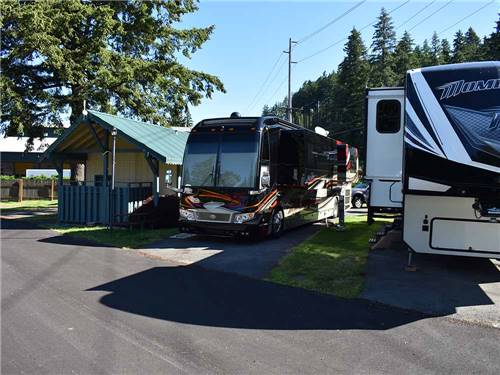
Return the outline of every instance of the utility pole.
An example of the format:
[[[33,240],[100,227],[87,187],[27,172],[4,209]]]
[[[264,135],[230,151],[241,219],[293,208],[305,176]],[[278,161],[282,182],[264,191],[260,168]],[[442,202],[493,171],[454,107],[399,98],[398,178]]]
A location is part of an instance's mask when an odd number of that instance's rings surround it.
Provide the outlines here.
[[[283,52],[288,54],[288,86],[287,107],[286,111],[287,115],[287,120],[292,123],[292,107],[291,86],[291,68],[292,64],[294,64],[297,62],[292,61],[292,44],[296,44],[297,42],[291,40],[293,39],[289,38],[289,47],[287,51],[283,51]]]

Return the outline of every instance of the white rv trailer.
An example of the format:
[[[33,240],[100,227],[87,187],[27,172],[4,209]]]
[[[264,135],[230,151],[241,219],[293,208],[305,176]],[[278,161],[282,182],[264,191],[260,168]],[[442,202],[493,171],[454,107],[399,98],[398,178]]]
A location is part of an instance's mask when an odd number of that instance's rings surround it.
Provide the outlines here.
[[[365,177],[370,183],[370,190],[368,206],[368,220],[371,225],[373,217],[401,212],[402,206],[402,181],[404,117],[404,88],[378,88],[367,90],[365,108],[366,130]]]
[[[405,88],[369,90],[367,96],[367,119],[366,176],[371,182],[369,213],[385,212],[400,208],[403,214],[403,239],[409,250],[419,253],[425,253],[493,258],[500,258],[500,61],[445,65],[411,70],[407,73]]]

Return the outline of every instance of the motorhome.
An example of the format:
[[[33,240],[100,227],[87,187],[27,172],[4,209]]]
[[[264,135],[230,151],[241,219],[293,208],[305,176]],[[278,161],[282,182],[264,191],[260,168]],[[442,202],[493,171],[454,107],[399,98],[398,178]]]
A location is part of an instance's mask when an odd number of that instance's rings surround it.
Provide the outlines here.
[[[405,88],[384,88],[368,90],[366,101],[366,177],[371,183],[369,207],[369,221],[378,214],[401,211],[403,224],[403,240],[410,250],[415,252],[495,258],[500,258],[500,61],[445,65],[411,70],[406,74]]]
[[[346,206],[350,204],[350,183],[357,178],[357,149],[344,147],[347,152],[339,159],[346,160],[348,182],[339,185],[336,172],[339,142],[325,136],[275,117],[241,117],[235,114],[228,118],[211,119],[203,120],[194,127],[187,141],[183,163],[179,225],[182,232],[222,235],[261,236],[278,236],[286,229],[338,215],[340,196],[343,195]]]

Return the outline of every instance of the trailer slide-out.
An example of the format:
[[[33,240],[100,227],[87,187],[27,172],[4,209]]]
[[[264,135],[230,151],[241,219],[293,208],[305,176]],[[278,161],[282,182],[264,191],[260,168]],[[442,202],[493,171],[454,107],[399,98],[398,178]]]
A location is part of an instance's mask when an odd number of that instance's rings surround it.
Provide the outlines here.
[[[403,240],[412,252],[496,258],[500,258],[500,61],[446,65],[411,70],[407,73],[405,87],[392,89],[386,88],[369,90],[367,96],[367,145],[366,176],[371,181],[370,214],[401,209],[403,216]]]

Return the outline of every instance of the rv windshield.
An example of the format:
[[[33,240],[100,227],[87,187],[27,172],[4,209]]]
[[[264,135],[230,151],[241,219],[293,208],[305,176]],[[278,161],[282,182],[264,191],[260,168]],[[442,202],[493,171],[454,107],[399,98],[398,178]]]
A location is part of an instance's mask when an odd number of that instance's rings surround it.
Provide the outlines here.
[[[211,187],[233,187],[250,188],[254,187],[256,178],[258,146],[258,132],[241,132],[215,134],[199,133],[191,134],[186,147],[183,170],[184,185]]]

